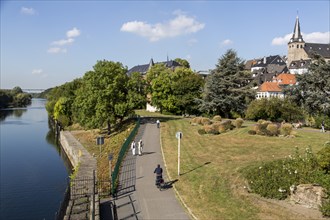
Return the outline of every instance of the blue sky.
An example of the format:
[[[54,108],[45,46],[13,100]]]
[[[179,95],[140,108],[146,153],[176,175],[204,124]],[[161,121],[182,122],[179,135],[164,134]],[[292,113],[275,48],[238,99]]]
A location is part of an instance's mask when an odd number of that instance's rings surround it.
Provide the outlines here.
[[[152,57],[155,62],[166,61],[167,56],[171,59],[180,58],[187,59],[195,71],[214,69],[219,58],[229,49],[235,49],[240,57],[245,60],[272,55],[287,55],[287,43],[293,30],[298,9],[301,28],[305,42],[329,43],[330,39],[329,35],[330,5],[329,1],[195,1],[5,1],[1,0],[1,88],[6,89],[18,86],[22,88],[50,88],[83,76],[85,72],[89,71],[98,60],[108,60],[120,62],[129,69],[135,65],[148,63]]]

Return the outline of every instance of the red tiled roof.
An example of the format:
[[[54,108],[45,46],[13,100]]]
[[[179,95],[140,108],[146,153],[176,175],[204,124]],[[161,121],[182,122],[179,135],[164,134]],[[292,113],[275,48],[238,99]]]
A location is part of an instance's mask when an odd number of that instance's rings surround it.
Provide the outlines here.
[[[265,82],[260,86],[259,91],[262,92],[280,92],[282,91],[277,82]]]
[[[279,84],[286,85],[290,85],[290,84],[292,85],[296,83],[296,78],[294,74],[279,74],[275,79],[275,81],[279,83]]]

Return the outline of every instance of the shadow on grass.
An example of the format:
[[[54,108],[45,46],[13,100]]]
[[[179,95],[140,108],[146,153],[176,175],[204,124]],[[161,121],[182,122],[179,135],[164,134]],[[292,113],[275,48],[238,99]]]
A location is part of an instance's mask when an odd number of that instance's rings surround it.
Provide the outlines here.
[[[175,183],[179,180],[177,179],[170,181],[164,183],[164,186],[162,186],[162,190],[164,190],[172,188],[174,183]]]
[[[182,176],[191,172],[195,171],[197,169],[204,167],[204,166],[209,164],[212,162],[205,162],[205,163],[190,170],[186,172],[180,174],[180,176]]]

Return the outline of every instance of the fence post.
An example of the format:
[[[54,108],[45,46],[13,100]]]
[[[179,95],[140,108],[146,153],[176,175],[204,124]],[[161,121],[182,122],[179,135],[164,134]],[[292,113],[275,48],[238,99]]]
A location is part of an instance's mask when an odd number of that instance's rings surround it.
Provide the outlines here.
[[[93,188],[92,193],[92,204],[93,202],[92,207],[92,220],[95,220],[95,170],[93,170],[93,186],[92,190]]]

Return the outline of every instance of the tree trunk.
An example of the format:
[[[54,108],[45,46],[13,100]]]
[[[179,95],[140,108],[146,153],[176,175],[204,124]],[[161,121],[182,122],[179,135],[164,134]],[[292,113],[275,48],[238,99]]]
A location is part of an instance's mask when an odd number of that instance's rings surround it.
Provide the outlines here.
[[[110,135],[111,133],[111,125],[110,121],[107,121],[107,132],[108,130],[107,134]]]

